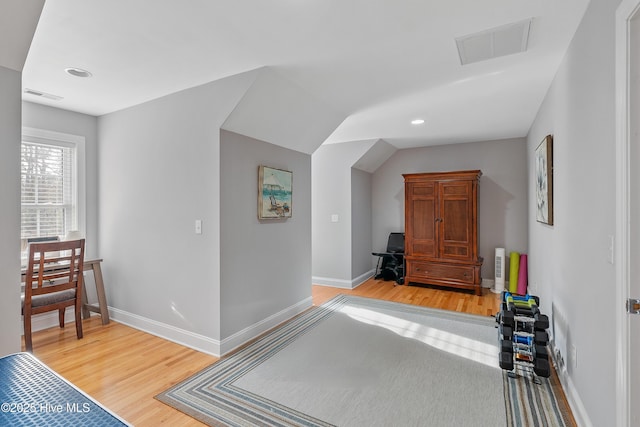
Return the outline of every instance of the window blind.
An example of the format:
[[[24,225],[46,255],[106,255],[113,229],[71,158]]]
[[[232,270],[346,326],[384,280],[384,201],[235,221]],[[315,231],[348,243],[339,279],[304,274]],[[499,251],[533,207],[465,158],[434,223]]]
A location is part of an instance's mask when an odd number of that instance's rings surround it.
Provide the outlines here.
[[[25,239],[33,237],[64,236],[68,231],[76,229],[77,222],[76,217],[74,171],[74,148],[64,145],[43,144],[23,141],[21,153],[21,238]]]

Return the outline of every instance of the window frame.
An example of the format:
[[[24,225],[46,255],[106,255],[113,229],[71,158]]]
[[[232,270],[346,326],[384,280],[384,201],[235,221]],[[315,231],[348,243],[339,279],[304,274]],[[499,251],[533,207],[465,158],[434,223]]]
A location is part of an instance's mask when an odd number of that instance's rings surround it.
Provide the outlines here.
[[[21,144],[24,142],[55,146],[70,147],[74,149],[75,182],[73,184],[73,190],[76,203],[76,216],[77,230],[82,236],[86,236],[86,168],[85,137],[83,136],[64,133],[41,129],[28,127],[22,127],[22,135]]]

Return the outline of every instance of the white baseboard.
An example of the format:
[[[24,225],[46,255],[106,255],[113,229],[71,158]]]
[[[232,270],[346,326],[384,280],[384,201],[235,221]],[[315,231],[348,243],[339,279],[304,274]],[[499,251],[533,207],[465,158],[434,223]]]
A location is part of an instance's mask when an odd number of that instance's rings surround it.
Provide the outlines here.
[[[376,270],[371,270],[352,280],[348,280],[331,278],[314,276],[312,278],[312,283],[315,285],[319,285],[352,290],[370,278],[374,276]],[[482,279],[481,287],[486,288],[492,288],[494,285],[494,280],[490,279]]]
[[[374,276],[375,271],[373,269],[351,280],[338,279],[332,278],[313,276],[312,279],[312,283],[316,285],[327,286],[334,287],[342,289],[347,289],[351,290],[363,283],[370,278]]]
[[[359,276],[354,279],[352,279],[352,288],[356,288],[357,287],[375,275],[375,271],[376,270],[372,269]]]
[[[321,277],[314,276],[312,279],[312,283],[315,285],[325,286],[338,288],[343,289],[352,289],[352,285],[351,281],[342,279],[336,279]]]
[[[134,328],[185,346],[217,357],[221,356],[221,346],[220,341],[176,327],[115,308],[109,307],[110,317],[114,320]]]
[[[304,300],[242,330],[220,341],[200,334],[195,333],[118,309],[110,307],[109,310],[111,318],[116,321],[159,337],[217,357],[222,356],[300,313],[312,306],[312,298],[308,297]]]
[[[305,299],[285,309],[230,336],[222,340],[221,345],[221,354],[224,355],[232,351],[240,346],[288,320],[312,306],[312,296]]]
[[[559,363],[555,356],[555,346],[550,342],[551,352],[551,357],[555,367],[564,392],[574,417],[578,426],[583,427],[593,427],[585,408],[576,389],[575,388],[571,379],[563,363]]]

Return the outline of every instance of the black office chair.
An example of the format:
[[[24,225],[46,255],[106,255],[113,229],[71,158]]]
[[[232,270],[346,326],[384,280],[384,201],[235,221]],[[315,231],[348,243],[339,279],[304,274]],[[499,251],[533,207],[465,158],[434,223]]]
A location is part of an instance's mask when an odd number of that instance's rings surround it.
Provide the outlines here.
[[[389,236],[386,251],[379,253],[372,253],[372,255],[379,257],[376,269],[375,279],[382,279],[385,281],[393,280],[400,284],[404,284],[404,233],[390,233]]]

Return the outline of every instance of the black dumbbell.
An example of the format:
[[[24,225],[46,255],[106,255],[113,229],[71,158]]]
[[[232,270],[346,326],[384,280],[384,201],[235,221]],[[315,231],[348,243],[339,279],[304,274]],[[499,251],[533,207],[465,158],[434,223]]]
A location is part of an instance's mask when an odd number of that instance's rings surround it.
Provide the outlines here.
[[[529,307],[521,306],[517,306],[514,304],[510,304],[510,310],[513,306],[512,311],[513,311],[515,315],[530,317],[534,317],[534,316],[537,312],[537,307],[533,306]]]
[[[513,312],[509,311],[503,311],[502,313],[501,311],[501,316],[500,320],[503,325],[509,326],[513,328],[515,325],[515,317]]]
[[[500,309],[496,314],[495,318],[497,323],[502,323],[502,321],[503,313],[507,311],[505,303],[501,303],[500,308]]]
[[[504,352],[500,352],[499,355],[499,365],[502,369],[510,371],[514,369],[513,353]]]
[[[538,376],[548,378],[550,375],[550,365],[548,359],[535,359],[534,362],[534,371]]]
[[[535,330],[545,330],[549,328],[549,321],[548,316],[547,316],[543,314],[539,313],[533,318],[535,318],[534,327]]]
[[[536,358],[544,359],[548,360],[549,355],[548,354],[547,347],[544,345],[535,344],[533,350],[533,357]]]
[[[503,338],[503,340],[511,340],[513,336],[513,328],[509,326],[502,324],[501,324],[499,329],[500,333]]]
[[[514,350],[513,347],[513,342],[509,339],[504,339],[500,341],[501,347],[501,352],[505,352],[508,353],[513,354]]]
[[[546,331],[535,330],[534,335],[534,343],[542,346],[546,346],[548,342],[548,335]]]

